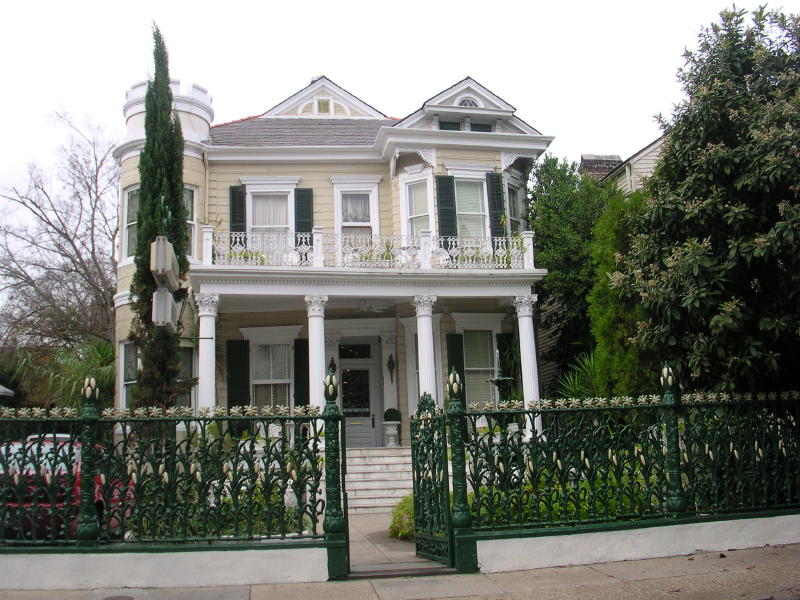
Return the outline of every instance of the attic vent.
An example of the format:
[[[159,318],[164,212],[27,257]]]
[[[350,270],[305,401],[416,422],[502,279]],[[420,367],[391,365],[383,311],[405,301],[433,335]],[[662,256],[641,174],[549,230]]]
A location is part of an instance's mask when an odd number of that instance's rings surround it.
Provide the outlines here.
[[[464,107],[475,108],[480,107],[476,100],[470,97],[463,97],[458,103],[459,106]]]

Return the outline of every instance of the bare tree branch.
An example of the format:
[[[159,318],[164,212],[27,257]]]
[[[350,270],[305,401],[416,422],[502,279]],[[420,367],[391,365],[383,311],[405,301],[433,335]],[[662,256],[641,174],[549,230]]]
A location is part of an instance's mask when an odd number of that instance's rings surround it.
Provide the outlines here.
[[[0,196],[14,212],[15,219],[0,224],[0,290],[4,301],[0,309],[0,337],[6,345],[29,345],[70,348],[80,341],[97,338],[113,341],[113,299],[116,270],[113,250],[117,227],[116,193],[119,174],[112,152],[114,143],[107,139],[102,129],[89,123],[78,128],[66,114],[56,114],[57,119],[70,133],[69,141],[60,151],[55,183],[51,184],[35,164],[30,166],[27,187],[0,191]]]

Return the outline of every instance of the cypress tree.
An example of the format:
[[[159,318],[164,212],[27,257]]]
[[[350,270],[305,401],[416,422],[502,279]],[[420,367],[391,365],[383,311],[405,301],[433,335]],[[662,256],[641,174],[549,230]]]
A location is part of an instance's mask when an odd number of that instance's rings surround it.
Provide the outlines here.
[[[145,100],[145,144],[140,156],[139,171],[140,177],[137,248],[135,258],[136,269],[130,288],[134,301],[132,305],[134,317],[130,338],[138,348],[140,364],[134,396],[135,404],[141,406],[164,406],[173,404],[177,396],[187,390],[176,381],[180,370],[179,323],[177,334],[170,334],[165,328],[152,325],[152,298],[157,286],[150,272],[150,245],[157,235],[166,235],[173,246],[178,260],[181,279],[185,277],[189,267],[186,253],[188,241],[187,212],[183,196],[183,138],[179,117],[173,113],[167,51],[159,29],[153,26],[155,75],[149,82]],[[174,295],[176,301],[184,300],[187,292],[181,288]]]

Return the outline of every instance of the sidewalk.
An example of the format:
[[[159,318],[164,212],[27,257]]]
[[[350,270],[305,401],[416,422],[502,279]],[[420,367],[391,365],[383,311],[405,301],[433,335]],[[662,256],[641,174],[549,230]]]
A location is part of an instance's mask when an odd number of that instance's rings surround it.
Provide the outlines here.
[[[408,577],[308,584],[287,584],[197,588],[117,589],[65,591],[37,591],[0,592],[0,600],[361,600],[408,600],[442,598],[456,598],[476,600],[602,600],[611,599],[662,600],[800,600],[800,544],[655,559],[488,574]],[[389,539],[385,532],[385,515],[351,516],[351,558],[354,572],[357,568],[379,570],[381,565],[418,564],[423,560],[414,556],[413,544]]]

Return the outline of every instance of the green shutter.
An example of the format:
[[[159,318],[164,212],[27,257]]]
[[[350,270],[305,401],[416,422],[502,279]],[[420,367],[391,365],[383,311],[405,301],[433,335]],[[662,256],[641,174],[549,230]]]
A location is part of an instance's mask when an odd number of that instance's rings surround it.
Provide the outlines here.
[[[490,224],[490,230],[492,238],[499,237],[505,237],[506,233],[505,228],[502,222],[502,218],[505,213],[505,209],[503,193],[503,176],[499,173],[487,173],[486,175]]]
[[[313,226],[313,189],[309,188],[295,189],[295,233],[311,233]]]
[[[245,340],[227,340],[226,345],[227,381],[228,407],[250,405],[250,359],[249,342]]]
[[[310,401],[309,390],[309,370],[308,366],[309,356],[309,347],[307,339],[296,339],[294,342],[294,406],[301,406],[308,405]],[[322,388],[322,382],[320,382],[320,388]]]
[[[453,368],[455,368],[461,379],[463,389],[462,396],[466,399],[466,393],[465,388],[466,380],[464,366],[464,343],[462,334],[446,334],[446,341],[448,362],[447,375],[448,377]]]
[[[244,232],[246,228],[246,214],[245,191],[245,186],[230,186],[230,232]]]
[[[436,175],[438,219],[439,221],[438,232],[439,236],[450,236],[454,237],[458,236],[457,219],[455,197],[455,184],[454,177],[448,176]]]

